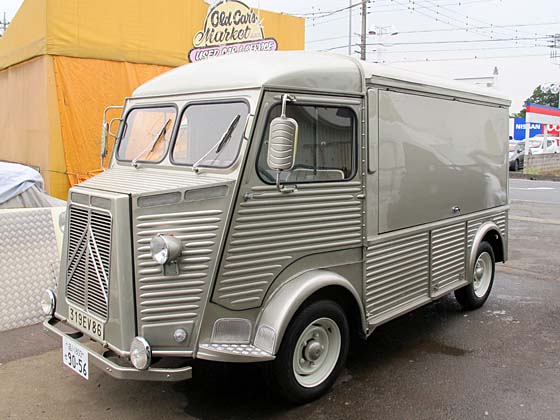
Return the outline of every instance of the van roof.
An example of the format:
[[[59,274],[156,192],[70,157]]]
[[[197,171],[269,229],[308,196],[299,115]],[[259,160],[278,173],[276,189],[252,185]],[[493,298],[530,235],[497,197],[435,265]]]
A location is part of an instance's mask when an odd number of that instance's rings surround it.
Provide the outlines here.
[[[258,88],[262,88],[315,91],[352,95],[361,95],[365,92],[366,86],[371,84],[433,92],[506,105],[510,103],[508,99],[493,89],[476,87],[465,83],[433,77],[384,65],[369,63],[344,55],[329,53],[294,51],[278,51],[276,52],[244,53],[214,58],[176,68],[153,79],[137,88],[131,96],[136,97],[171,95],[200,92]]]

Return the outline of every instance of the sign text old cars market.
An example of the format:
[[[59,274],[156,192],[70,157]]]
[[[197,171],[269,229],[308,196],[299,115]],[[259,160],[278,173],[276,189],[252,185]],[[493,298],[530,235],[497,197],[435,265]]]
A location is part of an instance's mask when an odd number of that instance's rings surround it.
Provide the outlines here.
[[[211,57],[251,51],[273,51],[278,49],[277,41],[273,38],[265,38],[262,25],[258,15],[242,2],[233,0],[221,2],[210,8],[204,23],[203,29],[195,34],[193,41],[194,48],[189,53],[189,61],[194,62],[206,59]]]

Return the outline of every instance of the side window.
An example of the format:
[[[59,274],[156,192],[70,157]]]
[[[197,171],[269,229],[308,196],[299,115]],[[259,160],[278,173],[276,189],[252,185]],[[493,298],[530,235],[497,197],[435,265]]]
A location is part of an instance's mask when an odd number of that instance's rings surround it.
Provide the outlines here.
[[[353,178],[355,172],[356,138],[356,128],[355,115],[351,109],[346,107],[324,106],[316,106],[288,104],[286,114],[298,122],[299,134],[294,168],[290,171],[282,171],[280,178],[283,183],[328,182],[347,180]],[[267,129],[262,140],[257,163],[257,170],[260,177],[267,183],[275,183],[276,171],[270,169],[267,164],[267,153],[270,121],[281,115],[281,105],[279,104],[271,109],[267,118],[266,125]]]

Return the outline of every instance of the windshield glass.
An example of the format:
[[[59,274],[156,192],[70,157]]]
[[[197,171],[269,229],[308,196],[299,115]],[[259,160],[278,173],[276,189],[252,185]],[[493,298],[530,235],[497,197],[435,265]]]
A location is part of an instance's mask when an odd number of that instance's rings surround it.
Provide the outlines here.
[[[248,105],[243,102],[232,102],[228,103],[218,103],[196,104],[188,106],[182,115],[172,157],[174,163],[189,165],[196,164],[201,167],[216,167],[223,168],[231,166],[235,161],[238,155],[249,110]]]
[[[149,161],[156,162],[161,160],[164,156],[171,139],[176,117],[176,108],[168,105],[167,107],[147,108],[139,108],[133,109],[128,113],[119,145],[117,157],[122,160]]]

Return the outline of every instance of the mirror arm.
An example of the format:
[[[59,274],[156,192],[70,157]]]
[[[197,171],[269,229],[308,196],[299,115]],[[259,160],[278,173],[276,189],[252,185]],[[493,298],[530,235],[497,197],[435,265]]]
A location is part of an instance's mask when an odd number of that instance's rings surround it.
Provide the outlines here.
[[[296,185],[291,186],[289,187],[284,184],[280,184],[280,172],[282,171],[277,170],[276,173],[276,187],[278,191],[279,192],[285,194],[295,192],[298,190]]]
[[[112,123],[116,120],[122,121],[122,118],[113,118],[108,124],[107,119],[107,114],[109,110],[113,110],[118,109],[122,110],[125,107],[121,106],[109,106],[104,109],[103,114],[101,144],[100,156],[101,170],[105,171],[104,164],[104,159],[107,155],[109,146],[108,145],[109,136],[116,138],[116,134],[111,133],[110,129],[112,125]]]

